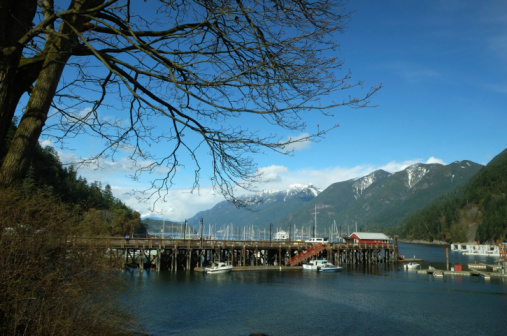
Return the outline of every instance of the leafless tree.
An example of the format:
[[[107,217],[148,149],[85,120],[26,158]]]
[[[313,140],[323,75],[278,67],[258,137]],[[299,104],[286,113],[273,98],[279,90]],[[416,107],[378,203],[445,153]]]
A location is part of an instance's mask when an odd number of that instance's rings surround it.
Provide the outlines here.
[[[3,251],[0,255],[0,320],[0,335],[140,335],[136,331],[143,329],[119,304],[117,293],[124,291],[124,285],[102,247],[95,245],[93,241],[83,242],[75,239],[79,236],[79,224],[81,216],[49,192],[27,186],[0,188],[0,245]]]
[[[226,197],[234,200],[233,190],[236,186],[247,187],[259,177],[253,155],[268,150],[290,155],[291,145],[303,141],[316,141],[337,125],[332,121],[311,131],[305,121],[315,115],[332,116],[338,106],[364,107],[381,85],[375,85],[356,96],[343,92],[361,86],[362,82],[350,82],[350,72],[342,70],[343,62],[336,53],[338,35],[351,17],[340,0],[164,0],[74,0],[70,2],[54,0],[0,0],[0,144],[4,145],[6,131],[17,111],[21,116],[17,130],[0,170],[0,185],[10,185],[23,177],[30,163],[31,152],[41,135],[66,144],[66,139],[86,134],[100,136],[105,146],[89,160],[118,157],[119,152],[128,152],[133,163],[138,163],[134,176],[163,168],[166,175],[153,181],[151,192],[161,197],[170,188],[179,169],[188,157],[194,161],[195,187],[199,186],[204,164],[211,164],[212,184]],[[162,146],[165,151],[150,151],[150,146]],[[254,128],[260,119],[263,126]]]

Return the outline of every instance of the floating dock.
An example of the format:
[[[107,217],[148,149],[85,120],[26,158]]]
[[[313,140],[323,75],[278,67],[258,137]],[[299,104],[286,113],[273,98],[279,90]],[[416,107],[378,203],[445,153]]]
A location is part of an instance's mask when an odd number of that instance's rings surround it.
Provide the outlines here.
[[[427,274],[437,276],[478,276],[487,279],[494,277],[507,277],[507,273],[499,272],[500,268],[498,265],[474,264],[468,264],[468,270],[461,270],[457,271],[453,270],[441,270],[430,266],[428,269],[417,270],[417,274]],[[487,270],[490,269],[490,271]]]

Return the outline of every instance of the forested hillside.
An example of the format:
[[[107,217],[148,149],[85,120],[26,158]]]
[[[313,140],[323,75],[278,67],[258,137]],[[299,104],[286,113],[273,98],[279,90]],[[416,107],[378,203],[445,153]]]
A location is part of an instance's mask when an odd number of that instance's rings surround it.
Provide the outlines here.
[[[3,251],[0,255],[0,283],[4,290],[0,291],[0,335],[140,335],[129,331],[138,328],[136,321],[123,310],[116,300],[117,289],[123,286],[114,272],[118,267],[96,247],[94,241],[82,241],[75,245],[76,237],[94,235],[105,236],[131,234],[133,230],[140,227],[139,215],[113,197],[110,186],[103,187],[98,181],[88,185],[86,179],[78,176],[74,167],[62,167],[53,148],[37,146],[28,174],[23,180],[12,186],[0,188],[0,245]],[[5,148],[0,148],[0,164],[5,153]]]
[[[17,188],[28,195],[40,190],[51,194],[71,208],[80,218],[79,233],[90,235],[132,235],[134,231],[139,234],[146,233],[141,223],[139,213],[135,212],[113,196],[110,185],[103,186],[100,182],[89,183],[85,178],[78,176],[77,172],[73,166],[63,167],[54,149],[48,146],[43,148],[37,145],[27,176]],[[3,147],[0,151],[0,165],[7,149]],[[16,127],[11,126],[11,134]]]
[[[409,217],[402,225],[399,232],[406,239],[439,240],[450,242],[479,241],[483,242],[500,240],[507,241],[507,202],[505,193],[507,189],[507,149],[498,155],[485,167],[480,170],[464,187],[433,202],[427,207]]]

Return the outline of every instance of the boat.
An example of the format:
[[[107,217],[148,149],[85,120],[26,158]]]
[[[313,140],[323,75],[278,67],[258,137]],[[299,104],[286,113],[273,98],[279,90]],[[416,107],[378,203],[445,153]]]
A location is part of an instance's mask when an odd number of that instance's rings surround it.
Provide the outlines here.
[[[500,250],[498,246],[494,245],[469,244],[468,244],[451,244],[451,252],[459,252],[467,256],[487,256],[500,257]]]
[[[434,277],[443,277],[443,272],[441,271],[435,271],[433,274]]]
[[[326,259],[320,259],[316,260],[313,260],[306,264],[303,264],[303,270],[316,271],[325,266],[328,262],[328,260]]]
[[[319,272],[338,272],[342,270],[342,267],[333,265],[333,264],[328,262],[319,268],[318,269]]]
[[[211,274],[218,273],[226,273],[231,272],[231,271],[233,267],[232,265],[227,265],[226,263],[222,262],[215,262],[209,267],[205,267],[204,270],[205,273],[213,273]]]
[[[275,241],[284,241],[290,238],[287,232],[283,231],[279,231],[275,233],[274,238]]]
[[[310,243],[315,244],[319,243],[326,244],[328,243],[328,240],[325,238],[310,238],[304,241],[307,243]]]
[[[420,265],[420,264],[413,262],[409,262],[409,263],[404,265],[404,269],[415,269],[419,267]]]

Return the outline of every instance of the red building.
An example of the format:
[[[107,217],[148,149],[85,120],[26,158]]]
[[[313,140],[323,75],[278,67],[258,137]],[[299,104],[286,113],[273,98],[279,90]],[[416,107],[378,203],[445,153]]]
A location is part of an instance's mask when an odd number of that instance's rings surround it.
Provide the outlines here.
[[[360,232],[353,232],[346,240],[348,244],[356,244],[379,245],[386,245],[390,243],[392,239],[383,233]]]

